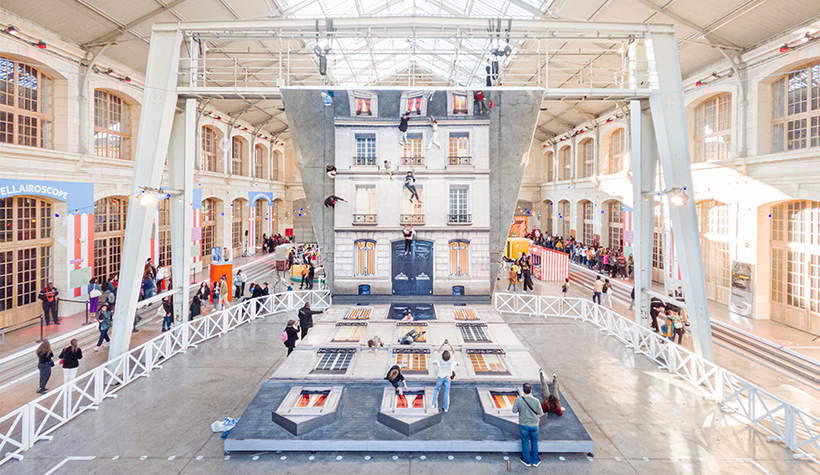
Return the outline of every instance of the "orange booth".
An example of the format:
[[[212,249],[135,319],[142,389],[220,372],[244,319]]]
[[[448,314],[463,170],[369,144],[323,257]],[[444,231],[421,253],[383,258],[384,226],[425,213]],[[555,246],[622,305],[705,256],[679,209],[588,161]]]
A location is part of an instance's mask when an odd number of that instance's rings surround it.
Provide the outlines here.
[[[232,302],[233,298],[232,271],[232,263],[215,263],[211,262],[209,270],[211,287],[213,287],[214,282],[219,282],[223,275],[226,276],[226,280],[228,287],[228,297],[227,295],[228,302]],[[225,296],[220,295],[220,299],[224,299]]]

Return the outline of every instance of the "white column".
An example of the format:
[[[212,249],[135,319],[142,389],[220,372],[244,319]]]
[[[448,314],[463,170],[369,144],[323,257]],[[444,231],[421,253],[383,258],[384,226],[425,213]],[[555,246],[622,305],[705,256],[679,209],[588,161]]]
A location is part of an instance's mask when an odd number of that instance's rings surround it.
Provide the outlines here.
[[[695,201],[690,167],[691,163],[683,99],[680,66],[678,60],[676,39],[673,33],[653,34],[647,44],[647,54],[650,73],[650,105],[663,175],[666,187],[683,189],[688,201],[681,206],[670,206],[669,213],[676,236],[675,249],[679,259],[682,284],[691,325],[694,349],[697,354],[710,361],[714,361],[714,354],[708,309]]]
[[[655,190],[655,177],[658,158],[652,120],[647,101],[630,101],[632,173],[634,203],[633,208],[633,247],[635,298],[635,322],[642,322],[642,315],[649,315],[649,297],[641,292],[651,289],[655,195],[647,193]],[[646,197],[641,194],[647,192]],[[648,319],[645,324],[649,324]]]
[[[132,183],[122,255],[118,299],[114,316],[112,341],[109,353],[109,361],[129,350],[131,334],[144,264],[149,252],[150,236],[154,214],[153,204],[147,207],[141,206],[138,199],[142,187],[158,188],[160,185],[171,132],[177,98],[176,89],[181,40],[182,36],[180,32],[153,32],[146,73],[143,104],[141,111],[139,134],[137,139]]]

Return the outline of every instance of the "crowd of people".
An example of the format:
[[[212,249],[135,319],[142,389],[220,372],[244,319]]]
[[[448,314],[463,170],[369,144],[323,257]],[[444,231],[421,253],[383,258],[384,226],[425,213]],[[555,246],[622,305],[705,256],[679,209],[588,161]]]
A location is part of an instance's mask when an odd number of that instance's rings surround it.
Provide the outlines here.
[[[631,254],[627,257],[620,248],[605,248],[597,244],[584,244],[577,241],[572,237],[566,239],[562,237],[542,234],[535,230],[525,236],[533,241],[536,245],[568,254],[571,261],[577,264],[586,266],[590,269],[608,275],[612,278],[623,278],[632,277],[634,273],[634,260]]]

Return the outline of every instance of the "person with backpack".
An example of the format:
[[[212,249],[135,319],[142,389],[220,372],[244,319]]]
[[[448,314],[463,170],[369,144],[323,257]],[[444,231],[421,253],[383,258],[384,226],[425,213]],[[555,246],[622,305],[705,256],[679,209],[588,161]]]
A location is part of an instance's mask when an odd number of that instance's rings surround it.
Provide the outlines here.
[[[98,352],[101,345],[106,341],[105,346],[108,347],[110,343],[110,338],[107,334],[111,327],[111,313],[107,305],[103,305],[100,309],[98,318],[100,335],[94,351]]]
[[[162,305],[164,313],[162,324],[162,332],[170,330],[172,325],[173,319],[173,305],[170,296],[167,296],[162,299]]]
[[[82,350],[78,345],[77,339],[71,339],[69,345],[62,350],[59,356],[61,365],[62,365],[64,374],[64,383],[68,382],[75,379],[78,371],[79,361],[83,357]]]
[[[291,354],[294,349],[296,342],[299,338],[298,331],[299,330],[297,322],[294,320],[288,320],[286,327],[283,331],[281,338],[284,344],[288,348],[287,357]]]
[[[532,385],[527,382],[523,384],[523,396],[518,396],[513,403],[512,412],[518,414],[519,420],[520,432],[522,443],[522,455],[521,460],[524,465],[528,466],[538,466],[540,462],[538,451],[539,423],[540,418],[544,413],[541,404],[536,398],[531,395],[532,391]]]
[[[602,297],[600,305],[607,305],[610,309],[612,308],[611,297],[612,290],[612,286],[609,279],[605,279],[605,281],[602,290]]]

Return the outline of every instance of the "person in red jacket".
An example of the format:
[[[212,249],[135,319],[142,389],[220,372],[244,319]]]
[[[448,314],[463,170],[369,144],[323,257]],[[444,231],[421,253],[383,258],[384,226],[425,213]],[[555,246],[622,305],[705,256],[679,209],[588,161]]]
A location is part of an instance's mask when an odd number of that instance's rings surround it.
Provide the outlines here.
[[[549,388],[549,395],[545,397],[544,401],[541,405],[544,413],[553,413],[559,416],[563,416],[563,409],[560,404],[559,393],[559,384],[556,376],[553,372],[552,386],[548,385],[543,369],[539,371],[542,387],[542,394],[546,394]]]

